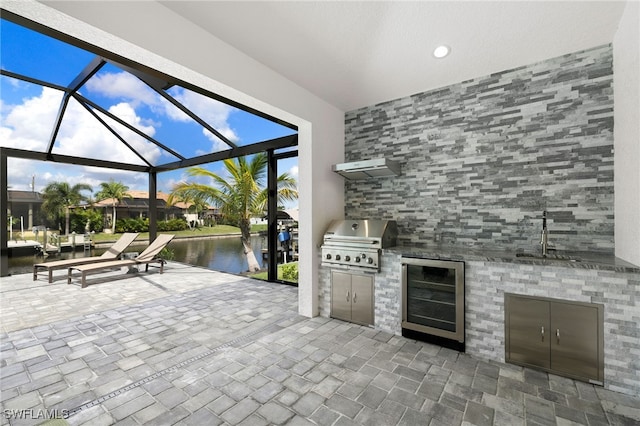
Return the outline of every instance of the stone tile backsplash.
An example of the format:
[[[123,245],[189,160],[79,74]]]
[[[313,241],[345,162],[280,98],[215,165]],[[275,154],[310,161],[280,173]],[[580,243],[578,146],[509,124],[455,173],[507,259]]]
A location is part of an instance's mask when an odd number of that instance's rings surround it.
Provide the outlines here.
[[[345,142],[346,161],[354,161],[385,156],[402,164],[401,176],[345,182],[345,215],[349,218],[397,219],[402,244],[419,246],[424,241],[439,241],[462,244],[538,249],[542,210],[549,211],[550,243],[563,250],[614,251],[613,181],[613,100],[612,47],[606,45],[598,47],[349,112],[345,116],[346,133]]]

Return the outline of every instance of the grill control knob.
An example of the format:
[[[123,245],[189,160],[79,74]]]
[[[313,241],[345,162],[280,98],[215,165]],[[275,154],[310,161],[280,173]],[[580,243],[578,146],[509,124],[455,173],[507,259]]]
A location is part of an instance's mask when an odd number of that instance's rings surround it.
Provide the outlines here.
[[[326,253],[326,259],[331,259],[332,257],[332,255],[328,253],[327,255]]]
[[[356,257],[355,260],[356,263],[358,263],[362,260],[361,259],[360,257]]]
[[[347,261],[347,262],[351,260],[350,256],[346,255],[348,256],[345,256],[345,261]]]
[[[339,254],[335,256],[335,260],[340,260],[341,258],[341,257]]]
[[[374,260],[374,259],[370,257],[367,259],[367,263],[369,264],[373,264]]]

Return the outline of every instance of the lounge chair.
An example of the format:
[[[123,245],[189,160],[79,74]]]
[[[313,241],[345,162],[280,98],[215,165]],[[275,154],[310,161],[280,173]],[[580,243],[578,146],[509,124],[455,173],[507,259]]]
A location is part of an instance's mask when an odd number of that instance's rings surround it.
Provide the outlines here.
[[[164,260],[156,257],[162,250],[174,237],[174,235],[164,234],[160,234],[145,250],[136,257],[132,259],[127,259],[72,266],[68,268],[68,284],[72,283],[72,274],[74,270],[81,272],[81,288],[86,287],[86,274],[106,269],[110,269],[128,266],[138,266],[144,264],[147,272],[150,263],[159,263],[160,273],[163,273]]]
[[[137,233],[124,233],[109,249],[100,256],[87,257],[81,258],[70,259],[34,264],[33,273],[33,281],[37,280],[37,276],[40,269],[48,270],[48,282],[53,283],[53,271],[57,269],[65,269],[71,266],[78,265],[116,260],[129,245],[136,239],[139,234]]]

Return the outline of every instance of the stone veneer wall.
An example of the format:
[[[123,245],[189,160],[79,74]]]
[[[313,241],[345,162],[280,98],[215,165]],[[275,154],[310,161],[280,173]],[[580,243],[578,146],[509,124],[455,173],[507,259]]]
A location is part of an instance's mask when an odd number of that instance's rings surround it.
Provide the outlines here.
[[[481,358],[504,362],[505,338],[504,293],[511,293],[604,304],[604,326],[605,388],[633,395],[640,395],[640,274],[566,267],[556,267],[499,262],[465,261],[465,330],[466,352]],[[375,275],[375,328],[395,334],[401,335],[401,256],[398,252],[385,250],[383,254],[381,272]],[[320,316],[330,317],[330,268],[320,266]]]
[[[505,335],[504,330],[504,293],[509,293],[556,298],[574,301],[604,304],[604,340],[605,388],[634,395],[640,395],[640,273],[624,273],[604,270],[474,261],[465,262],[466,292],[466,336],[468,352],[479,356],[504,362]]]
[[[532,249],[539,243],[542,210],[549,210],[550,242],[560,249],[612,252],[614,247],[612,47],[605,45],[430,91],[349,112],[345,116],[345,154],[347,162],[386,156],[403,164],[400,176],[345,182],[345,214],[347,218],[383,218],[398,220],[403,245],[418,245],[425,240],[452,243]]]

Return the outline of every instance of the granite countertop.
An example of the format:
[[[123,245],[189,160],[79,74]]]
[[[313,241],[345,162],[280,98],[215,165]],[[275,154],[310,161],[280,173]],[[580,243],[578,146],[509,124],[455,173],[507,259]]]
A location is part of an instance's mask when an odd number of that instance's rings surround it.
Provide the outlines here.
[[[403,256],[448,260],[503,262],[534,265],[557,266],[571,268],[606,270],[630,273],[640,273],[640,267],[618,258],[613,255],[594,252],[550,252],[548,258],[543,258],[537,253],[532,250],[527,252],[520,250],[503,250],[479,248],[431,243],[420,247],[409,245],[400,245],[388,248],[389,251],[399,253]]]

